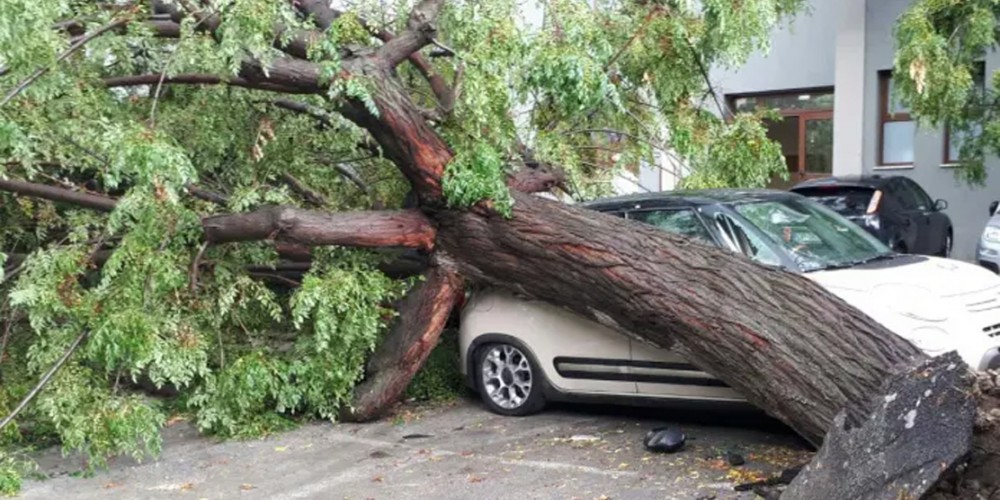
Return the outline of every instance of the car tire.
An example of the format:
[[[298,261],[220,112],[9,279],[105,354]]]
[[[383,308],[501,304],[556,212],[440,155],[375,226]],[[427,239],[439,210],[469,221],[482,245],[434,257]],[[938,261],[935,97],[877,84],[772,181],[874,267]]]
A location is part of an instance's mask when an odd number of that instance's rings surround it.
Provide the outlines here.
[[[526,349],[510,343],[492,343],[483,346],[476,351],[474,370],[476,385],[482,400],[492,412],[507,416],[524,416],[536,413],[542,410],[546,403],[544,393],[544,376],[538,364]]]
[[[946,235],[944,242],[944,246],[940,254],[940,256],[945,258],[949,258],[952,250],[953,244],[953,232],[949,229]]]

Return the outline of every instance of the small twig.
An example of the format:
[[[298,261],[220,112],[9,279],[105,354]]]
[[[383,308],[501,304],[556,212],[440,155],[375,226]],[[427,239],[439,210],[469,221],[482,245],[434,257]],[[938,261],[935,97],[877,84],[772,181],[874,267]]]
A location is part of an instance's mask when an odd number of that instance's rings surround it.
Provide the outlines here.
[[[189,292],[194,293],[197,289],[200,263],[204,253],[208,246],[208,242],[204,242],[200,247],[191,264],[190,271]]]
[[[57,362],[45,373],[36,385],[20,402],[11,413],[0,422],[0,432],[4,429],[40,392],[48,383],[55,374],[67,361],[90,332],[85,329],[72,343]]]
[[[440,49],[444,53],[435,57],[442,57],[446,56],[453,57],[459,57],[456,51],[434,38],[431,38],[431,43]]]
[[[607,71],[617,60],[634,42],[637,38],[641,36],[655,16],[663,12],[661,7],[657,6],[649,11],[643,20],[641,25],[636,31],[616,53],[612,57],[604,66],[604,71]]]
[[[55,62],[57,63],[61,62],[84,46],[88,42],[107,32],[117,28],[129,22],[127,19],[121,19],[103,26],[95,31],[83,36],[58,56]],[[9,92],[0,102],[0,106],[5,105],[51,69],[51,66],[45,66],[38,69]]]
[[[289,187],[294,192],[310,203],[321,207],[328,206],[329,202],[323,195],[308,186],[293,175],[288,173],[282,173],[280,177]]]

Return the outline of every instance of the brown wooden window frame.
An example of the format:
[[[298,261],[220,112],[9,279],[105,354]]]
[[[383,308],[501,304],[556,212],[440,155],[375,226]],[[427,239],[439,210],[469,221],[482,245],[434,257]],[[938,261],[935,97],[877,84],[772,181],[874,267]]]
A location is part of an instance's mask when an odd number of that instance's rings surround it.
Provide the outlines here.
[[[806,167],[806,122],[812,120],[833,120],[833,103],[827,107],[803,108],[771,108],[776,111],[785,119],[794,118],[798,120],[797,133],[797,158],[795,171],[790,170],[789,174],[796,176],[798,181],[812,178],[829,177],[834,173],[807,172]],[[729,112],[733,112],[738,108],[736,104],[739,98],[766,98],[794,96],[804,94],[835,95],[835,87],[829,86],[811,87],[725,95],[726,102]],[[732,116],[727,116],[727,120],[731,120]]]
[[[949,166],[954,165],[958,165],[960,161],[959,157],[954,158],[950,158],[951,140],[952,133],[950,125],[945,125],[944,137],[943,161],[942,165]],[[982,78],[982,83],[985,89],[985,61],[975,61],[976,69]]]
[[[886,162],[884,159],[885,135],[885,126],[887,123],[904,122],[913,122],[913,119],[909,112],[897,113],[890,113],[890,104],[889,88],[893,73],[892,70],[882,70],[878,72],[879,96],[878,146],[877,157],[877,167],[889,167],[912,166],[915,161],[903,162]]]

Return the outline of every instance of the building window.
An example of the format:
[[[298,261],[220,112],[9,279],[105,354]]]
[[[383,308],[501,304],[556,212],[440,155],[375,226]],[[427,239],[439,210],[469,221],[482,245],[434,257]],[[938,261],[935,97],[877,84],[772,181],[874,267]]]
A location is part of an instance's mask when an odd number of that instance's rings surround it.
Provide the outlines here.
[[[781,120],[769,120],[765,122],[769,138],[780,145],[787,167],[792,175],[791,182],[795,183],[805,178],[826,176],[832,173],[833,157],[833,88],[785,92],[773,92],[762,94],[734,96],[728,96],[730,108],[737,112],[752,112],[763,109],[777,110],[782,116]],[[780,182],[774,181],[772,187],[783,187]]]
[[[979,133],[979,125],[974,125],[972,131],[953,131],[951,127],[946,127],[945,131],[944,158],[944,163],[950,165],[959,163],[961,146],[964,139],[971,134],[975,135]],[[974,64],[973,72],[973,84],[970,99],[977,99],[985,95],[985,63],[981,61]]]
[[[914,141],[916,129],[916,124],[911,117],[909,108],[902,104],[894,90],[893,80],[891,71],[880,71],[879,76],[879,124],[880,128],[879,145],[879,166],[888,166],[912,165],[914,158]]]

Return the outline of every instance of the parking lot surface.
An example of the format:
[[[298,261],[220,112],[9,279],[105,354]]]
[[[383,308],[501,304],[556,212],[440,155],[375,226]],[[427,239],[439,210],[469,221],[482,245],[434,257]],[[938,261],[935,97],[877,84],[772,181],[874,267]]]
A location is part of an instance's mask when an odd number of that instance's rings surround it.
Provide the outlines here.
[[[751,494],[734,492],[733,484],[762,477],[808,460],[810,453],[802,442],[786,428],[754,415],[609,407],[572,406],[555,408],[531,417],[511,418],[490,414],[471,398],[447,404],[404,408],[395,417],[369,424],[316,423],[261,440],[223,442],[200,436],[188,422],[175,422],[165,430],[163,455],[156,460],[139,463],[119,458],[91,477],[78,477],[80,458],[63,458],[53,449],[39,456],[40,470],[51,479],[26,481],[22,498],[56,499],[151,498],[386,499],[390,498],[481,499],[518,498],[615,499],[645,498],[708,499],[752,498]],[[641,441],[648,430],[667,425],[679,427],[688,437],[686,449],[673,455],[646,452]],[[743,466],[731,466],[726,455],[736,453],[747,461]]]

